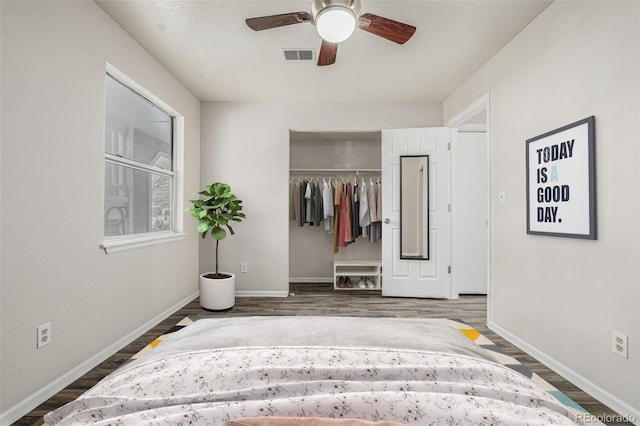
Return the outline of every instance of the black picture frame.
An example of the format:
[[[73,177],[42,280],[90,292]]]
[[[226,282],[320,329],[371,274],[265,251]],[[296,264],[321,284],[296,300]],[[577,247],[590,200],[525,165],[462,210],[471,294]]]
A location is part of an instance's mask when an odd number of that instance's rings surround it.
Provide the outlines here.
[[[595,133],[595,116],[591,116],[526,140],[526,208],[527,234],[597,240],[596,226]]]

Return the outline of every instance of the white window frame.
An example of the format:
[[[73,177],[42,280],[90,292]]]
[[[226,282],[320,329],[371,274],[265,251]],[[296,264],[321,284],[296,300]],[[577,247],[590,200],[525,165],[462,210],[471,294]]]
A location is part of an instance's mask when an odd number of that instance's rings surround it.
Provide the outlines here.
[[[137,163],[121,157],[110,154],[105,151],[105,166],[109,163],[133,168],[149,172],[172,176],[172,184],[171,229],[166,231],[142,233],[117,236],[104,236],[100,247],[108,254],[177,241],[183,239],[185,235],[183,231],[184,205],[183,199],[184,185],[183,169],[184,161],[184,117],[173,108],[113,66],[107,62],[106,67],[105,79],[109,75],[151,102],[173,118],[172,171],[149,166],[142,168]],[[107,182],[103,181],[103,192]]]

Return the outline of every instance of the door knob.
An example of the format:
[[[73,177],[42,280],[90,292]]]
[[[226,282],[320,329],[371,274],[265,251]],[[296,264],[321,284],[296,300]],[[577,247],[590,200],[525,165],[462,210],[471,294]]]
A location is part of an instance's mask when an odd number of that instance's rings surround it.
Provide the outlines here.
[[[389,218],[385,218],[384,222],[385,224],[389,224],[390,223],[390,219]]]

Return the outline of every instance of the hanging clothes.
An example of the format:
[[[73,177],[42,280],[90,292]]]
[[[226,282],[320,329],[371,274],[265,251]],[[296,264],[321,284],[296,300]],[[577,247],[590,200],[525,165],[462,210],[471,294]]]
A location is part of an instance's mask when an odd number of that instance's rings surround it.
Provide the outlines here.
[[[295,211],[294,197],[296,188],[296,185],[294,179],[291,179],[289,185],[289,221],[293,221],[296,220]]]
[[[295,221],[300,226],[307,224],[319,227],[323,221],[323,229],[331,236],[334,253],[338,253],[340,247],[346,247],[355,242],[358,237],[362,237],[366,240],[373,242],[379,241],[381,237],[381,185],[380,180],[376,183],[371,179],[366,183],[364,178],[360,181],[356,178],[343,178],[341,183],[337,178],[329,179],[314,177],[291,179],[289,183],[289,219]]]
[[[378,234],[377,229],[378,226],[377,221],[378,214],[377,213],[377,208],[378,204],[377,199],[377,194],[378,194],[376,185],[371,179],[368,191],[369,202],[370,220],[371,221],[369,235],[369,242],[377,242],[378,238]]]
[[[376,182],[377,192],[377,208],[376,215],[378,224],[377,227],[377,238],[378,240],[382,239],[382,219],[383,221],[382,214],[382,185],[380,181]]]
[[[305,204],[306,208],[305,223],[312,223],[313,213],[313,204],[312,206],[313,200],[312,194],[313,188],[313,183],[310,181],[306,183],[305,196]]]
[[[317,181],[313,183],[313,192],[312,190],[313,196],[314,205],[313,214],[313,224],[319,227],[323,219],[322,191],[318,182]]]
[[[345,244],[348,244],[354,241],[352,223],[352,211],[353,213],[352,204],[352,186],[350,182],[347,182],[345,188],[345,202],[346,206],[345,221]]]
[[[346,186],[343,182],[340,189],[339,210],[339,220],[338,227],[339,231],[338,236],[338,247],[346,247],[347,235],[347,225],[350,229],[350,221],[348,220],[347,209],[347,201]]]
[[[360,203],[359,198],[358,183],[356,178],[354,181],[351,192],[352,196],[351,210],[352,226],[352,232],[353,242],[361,233],[361,229],[359,223],[359,205]]]
[[[370,216],[370,220],[372,223],[377,221],[377,189],[375,183],[371,180],[368,190],[368,201]]]
[[[359,188],[359,223],[361,227],[361,235],[366,238],[368,237],[369,227],[371,221],[368,202],[368,194],[366,184],[363,178]]]
[[[334,234],[334,197],[333,188],[330,181],[328,182],[323,179],[322,201],[323,209],[324,230],[330,234]]]
[[[303,226],[305,222],[306,218],[306,202],[305,198],[306,188],[306,181],[298,182],[299,186],[298,200],[299,206],[299,223],[298,221],[299,226]]]
[[[339,244],[340,234],[339,230],[340,224],[340,197],[341,189],[336,178],[334,188],[334,224],[333,247],[334,254],[338,253],[339,249]]]

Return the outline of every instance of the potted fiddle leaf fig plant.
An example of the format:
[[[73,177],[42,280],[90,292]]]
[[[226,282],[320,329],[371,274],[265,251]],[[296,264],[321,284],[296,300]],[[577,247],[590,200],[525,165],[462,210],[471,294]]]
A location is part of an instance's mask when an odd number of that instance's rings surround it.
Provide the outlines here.
[[[199,192],[200,198],[196,200],[189,200],[194,206],[187,209],[198,221],[197,230],[204,240],[208,234],[216,241],[215,252],[215,272],[208,272],[200,275],[200,305],[204,308],[210,310],[223,310],[231,308],[235,303],[235,274],[219,271],[219,243],[228,235],[234,235],[234,231],[229,222],[240,222],[246,217],[242,210],[243,206],[241,201],[232,193],[229,184],[217,182],[206,186],[204,190]]]

